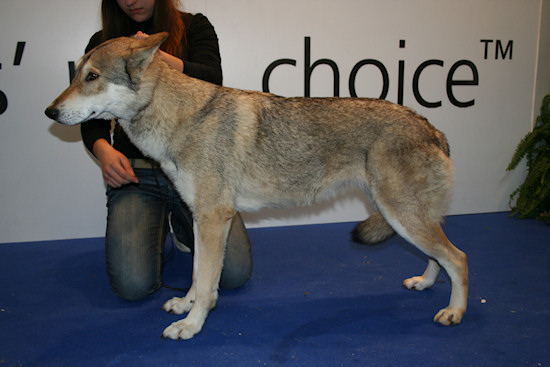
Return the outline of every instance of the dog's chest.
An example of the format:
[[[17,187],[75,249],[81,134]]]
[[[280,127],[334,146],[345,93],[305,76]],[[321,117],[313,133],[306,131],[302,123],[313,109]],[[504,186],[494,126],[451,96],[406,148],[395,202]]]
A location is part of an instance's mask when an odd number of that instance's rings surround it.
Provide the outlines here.
[[[192,211],[194,208],[195,186],[193,176],[182,167],[178,167],[171,161],[167,160],[165,161],[161,161],[161,166],[163,171],[170,179],[173,182],[176,189],[180,195],[182,199],[190,208]]]
[[[142,120],[136,121],[129,121],[120,119],[119,122],[134,145],[136,145],[143,154],[159,162],[166,160],[167,156],[167,148],[168,146],[166,137],[157,129],[153,129],[153,124],[144,124]]]

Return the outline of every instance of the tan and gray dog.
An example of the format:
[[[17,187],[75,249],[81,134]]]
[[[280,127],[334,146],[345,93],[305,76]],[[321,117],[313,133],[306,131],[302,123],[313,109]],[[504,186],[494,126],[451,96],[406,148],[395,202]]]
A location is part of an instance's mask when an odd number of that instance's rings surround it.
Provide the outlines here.
[[[80,60],[73,82],[46,110],[46,115],[62,124],[73,125],[92,119],[117,119],[133,143],[145,154],[158,161],[194,214],[195,252],[192,285],[186,297],[169,299],[163,307],[166,311],[181,314],[188,312],[187,317],[172,324],[164,330],[163,336],[172,339],[188,339],[200,332],[210,310],[216,305],[226,237],[235,211],[251,211],[270,206],[282,207],[303,206],[328,198],[350,187],[359,187],[370,192],[378,210],[355,228],[353,235],[359,242],[374,243],[387,239],[396,232],[429,256],[429,263],[423,275],[405,279],[404,287],[421,290],[433,285],[442,266],[452,281],[450,304],[436,314],[434,321],[447,325],[460,323],[467,306],[468,282],[467,257],[447,239],[440,225],[449,202],[453,185],[453,167],[446,138],[425,119],[409,109],[383,100],[340,98],[284,98],[269,94],[225,88],[192,78],[170,68],[156,52],[168,34],[160,33],[143,39],[118,38],[99,45]]]

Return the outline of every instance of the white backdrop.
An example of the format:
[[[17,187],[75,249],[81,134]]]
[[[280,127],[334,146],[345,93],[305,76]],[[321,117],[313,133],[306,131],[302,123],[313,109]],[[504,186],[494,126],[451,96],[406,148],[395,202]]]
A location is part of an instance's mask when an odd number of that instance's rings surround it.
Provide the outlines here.
[[[269,79],[270,92],[287,96],[304,96],[306,69],[312,73],[308,81],[312,96],[333,96],[335,72],[327,63],[311,68],[317,60],[328,59],[337,68],[339,96],[350,96],[349,82],[351,78],[357,94],[362,97],[379,97],[386,86],[388,99],[397,103],[400,94],[404,104],[416,109],[447,135],[456,169],[456,190],[449,214],[459,214],[508,210],[509,194],[524,180],[524,167],[508,174],[505,169],[519,140],[530,130],[543,94],[550,92],[547,37],[538,37],[548,31],[548,1],[532,0],[183,0],[184,10],[204,13],[214,25],[220,39],[225,86],[261,91],[265,71],[275,60],[291,60],[273,69]],[[43,115],[44,108],[69,84],[68,61],[78,61],[92,33],[99,29],[99,1],[81,0],[2,0],[0,9],[0,243],[26,241],[104,236],[106,210],[103,184],[99,168],[83,147],[78,128],[55,125]],[[364,197],[357,192],[312,208],[293,210],[267,210],[244,216],[249,227],[361,220],[368,215]],[[17,52],[18,42],[26,42],[22,52]],[[426,107],[423,100],[440,106]],[[460,81],[467,81],[466,85],[455,85]],[[358,70],[353,76],[352,71],[357,64]]]

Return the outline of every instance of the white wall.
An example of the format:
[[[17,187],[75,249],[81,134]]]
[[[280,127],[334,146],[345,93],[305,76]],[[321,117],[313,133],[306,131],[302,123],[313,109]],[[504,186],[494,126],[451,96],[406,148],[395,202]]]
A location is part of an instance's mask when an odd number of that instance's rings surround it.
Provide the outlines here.
[[[287,96],[304,95],[305,37],[310,37],[310,63],[326,58],[336,62],[340,75],[340,96],[349,96],[348,82],[353,65],[364,59],[376,59],[386,67],[389,78],[388,100],[397,101],[398,90],[403,89],[403,102],[423,114],[448,136],[456,169],[456,188],[450,214],[485,212],[508,210],[508,196],[524,180],[524,168],[508,174],[505,170],[517,143],[531,127],[532,119],[540,107],[539,99],[550,91],[548,53],[548,0],[360,0],[183,0],[186,11],[206,13],[216,29],[221,43],[225,86],[261,91],[263,74],[269,64],[278,59],[294,59],[297,66],[283,65],[273,71],[269,84],[272,92]],[[65,127],[54,124],[44,116],[43,110],[68,84],[68,61],[78,61],[92,33],[99,29],[99,0],[53,0],[49,1],[3,0],[0,4],[0,90],[7,99],[7,108],[0,116],[0,243],[25,241],[104,236],[105,214],[104,189],[99,169],[84,149],[78,127]],[[362,196],[354,192],[341,199],[311,208],[287,211],[267,210],[244,217],[250,226],[263,226],[360,220],[368,214]],[[451,68],[458,60],[469,60],[480,75],[478,85],[453,86],[454,96],[461,101],[475,100],[474,106],[463,108],[453,105],[447,96],[446,79]],[[355,85],[359,96],[378,97],[382,89],[381,74],[372,66],[365,66],[358,72]],[[334,76],[328,66],[319,66],[312,72],[311,89],[312,96],[332,96]],[[421,74],[419,86],[422,97],[430,102],[441,101],[441,108],[423,107],[413,96],[412,83],[415,70],[426,60],[441,60],[444,66],[430,65]],[[18,41],[26,42],[20,65],[13,64]],[[453,79],[472,79],[472,70],[461,66]],[[404,64],[403,82],[399,83],[399,62]],[[539,54],[539,30],[542,20],[543,38]],[[399,48],[400,39],[406,41],[405,48]],[[496,57],[497,44],[502,47]]]
[[[539,45],[539,53],[537,67],[537,76],[534,103],[534,117],[538,116],[544,95],[550,94],[550,1],[544,0],[541,6],[541,16],[539,38],[540,36]]]

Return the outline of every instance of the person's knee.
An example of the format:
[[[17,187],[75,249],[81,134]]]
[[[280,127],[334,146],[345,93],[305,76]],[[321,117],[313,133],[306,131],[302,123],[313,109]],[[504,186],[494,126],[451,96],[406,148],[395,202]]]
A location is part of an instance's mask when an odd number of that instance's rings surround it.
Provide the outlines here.
[[[121,281],[111,280],[110,284],[113,291],[117,296],[123,299],[130,301],[134,301],[141,300],[145,298],[149,295],[153,293],[160,288],[161,284],[144,280],[133,280],[132,279]]]
[[[233,289],[238,288],[242,286],[250,279],[252,272],[252,268],[251,264],[247,265],[241,264],[241,267],[235,267],[230,271],[222,270],[222,274],[220,280],[219,286],[224,289]]]
[[[220,287],[227,289],[231,289],[240,287],[246,283],[250,278],[252,273],[252,257],[250,240],[240,214],[237,213],[233,220],[229,233],[227,241],[224,263],[220,281]]]

